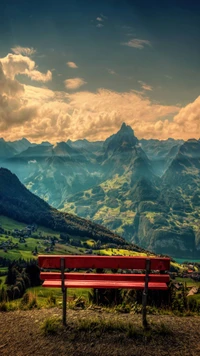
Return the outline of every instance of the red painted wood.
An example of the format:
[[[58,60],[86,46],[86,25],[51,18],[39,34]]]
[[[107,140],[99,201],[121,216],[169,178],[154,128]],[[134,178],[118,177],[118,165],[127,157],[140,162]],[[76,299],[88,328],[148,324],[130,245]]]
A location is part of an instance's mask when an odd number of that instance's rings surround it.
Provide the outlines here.
[[[65,257],[65,268],[90,269],[88,268],[96,269],[94,268],[113,269],[146,269],[146,259],[151,259],[151,270],[158,270],[162,271],[169,270],[170,266],[170,258],[149,257],[143,256],[145,257],[120,256],[101,256],[75,255],[40,255],[38,258],[39,267],[47,269],[60,269],[60,259]]]
[[[65,279],[70,280],[95,280],[100,281],[98,280],[111,281],[132,281],[136,282],[140,281],[144,281],[145,278],[145,274],[121,274],[115,273],[117,274],[106,273],[102,274],[98,273],[65,273]],[[41,272],[40,275],[40,279],[43,280],[61,280],[61,273],[57,272]],[[152,282],[159,282],[168,283],[170,279],[169,275],[161,274],[150,274],[149,277],[149,281]]]
[[[134,289],[144,289],[144,282],[135,282],[125,281],[127,282],[119,281],[99,281],[89,280],[85,281],[75,280],[65,280],[65,287],[68,288],[109,288],[113,289],[117,288]],[[159,283],[149,282],[148,287],[149,289],[154,290],[167,290],[168,288],[166,284],[167,283]],[[61,281],[59,280],[48,280],[43,283],[44,288],[45,287],[54,288],[61,288]]]

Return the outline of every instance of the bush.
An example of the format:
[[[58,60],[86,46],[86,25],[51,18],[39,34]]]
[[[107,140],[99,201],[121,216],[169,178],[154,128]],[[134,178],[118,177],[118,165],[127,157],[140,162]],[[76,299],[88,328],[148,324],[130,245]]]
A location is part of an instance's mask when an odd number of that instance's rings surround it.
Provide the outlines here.
[[[24,294],[21,300],[20,304],[20,308],[23,309],[27,310],[28,308],[28,310],[36,308],[38,308],[38,304],[36,295],[30,292],[28,292]]]
[[[53,294],[52,292],[51,292],[47,299],[47,302],[48,306],[51,306],[49,307],[54,306],[56,305],[56,298]]]
[[[44,335],[51,335],[56,334],[61,327],[60,320],[59,318],[55,317],[49,317],[51,318],[47,318],[41,325],[41,330]]]

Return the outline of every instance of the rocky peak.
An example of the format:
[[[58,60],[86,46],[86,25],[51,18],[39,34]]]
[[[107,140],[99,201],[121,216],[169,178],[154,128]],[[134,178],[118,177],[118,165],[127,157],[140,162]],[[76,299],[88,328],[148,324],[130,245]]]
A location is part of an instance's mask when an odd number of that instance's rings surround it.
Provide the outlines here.
[[[113,150],[114,151],[119,149],[120,150],[129,150],[135,147],[138,143],[138,139],[135,137],[133,129],[129,126],[124,123],[123,123],[119,131],[115,134],[108,138],[105,142],[106,147],[107,151]]]

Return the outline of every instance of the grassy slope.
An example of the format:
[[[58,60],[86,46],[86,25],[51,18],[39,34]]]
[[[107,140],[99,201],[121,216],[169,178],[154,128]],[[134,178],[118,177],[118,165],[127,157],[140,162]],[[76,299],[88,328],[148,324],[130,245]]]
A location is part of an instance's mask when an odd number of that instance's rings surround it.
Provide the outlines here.
[[[60,233],[52,230],[45,227],[39,226],[37,233],[33,233],[32,236],[25,239],[25,243],[19,243],[19,239],[11,236],[9,237],[14,243],[18,243],[19,248],[12,249],[5,252],[0,248],[0,257],[4,257],[12,260],[22,258],[26,260],[28,259],[37,258],[37,256],[33,256],[32,251],[37,247],[39,253],[45,253],[45,248],[48,246],[44,244],[44,241],[47,236],[54,236],[59,240]],[[6,230],[12,231],[14,229],[23,229],[28,225],[6,217],[1,215],[0,218],[0,223],[2,227]],[[55,248],[52,254],[67,253],[65,254],[72,253],[77,253],[81,254],[82,250],[76,247],[70,246],[66,246],[57,242]],[[1,233],[0,238],[0,242],[9,240],[7,236]],[[41,238],[35,238],[39,231],[41,234]]]
[[[44,249],[48,246],[44,243],[46,236],[54,236],[59,240],[55,245],[54,251],[51,252],[51,254],[80,254],[85,252],[86,248],[80,247],[76,247],[68,245],[65,245],[59,242],[60,237],[60,233],[46,228],[47,227],[38,226],[38,231],[32,234],[32,236],[25,239],[25,243],[19,243],[19,238],[11,237],[13,236],[8,237],[4,234],[0,234],[0,241],[6,241],[10,238],[14,243],[18,243],[19,248],[12,249],[5,252],[0,248],[0,257],[5,257],[11,260],[22,258],[25,259],[37,258],[37,256],[33,256],[32,251],[37,247],[39,255],[40,254],[46,253]],[[94,252],[99,253],[106,255],[142,255],[146,255],[143,253],[139,253],[132,250],[126,250],[118,248],[103,248]],[[6,230],[12,231],[14,229],[23,229],[28,225],[16,221],[12,219],[0,215],[0,223],[2,227]],[[83,238],[82,241],[86,241],[92,248],[95,242],[93,239],[88,240]],[[41,238],[35,238],[39,231],[41,234]]]

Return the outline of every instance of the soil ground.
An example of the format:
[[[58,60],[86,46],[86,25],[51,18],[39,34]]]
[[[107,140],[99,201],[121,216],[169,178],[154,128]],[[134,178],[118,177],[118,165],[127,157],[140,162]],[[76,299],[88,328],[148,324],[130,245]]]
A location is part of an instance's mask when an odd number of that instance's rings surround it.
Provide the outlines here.
[[[45,336],[41,331],[41,324],[46,319],[52,316],[61,318],[62,310],[58,308],[51,309],[37,309],[25,311],[20,310],[7,312],[0,312],[0,355],[19,356],[39,355],[41,356],[60,355],[81,356],[85,355],[104,356],[110,355],[117,356],[133,356],[146,355],[165,356],[169,355],[178,356],[183,356],[187,355],[196,356],[200,355],[200,317],[180,317],[168,315],[148,315],[149,325],[156,330],[162,330],[162,326],[165,326],[164,330],[150,336],[142,332],[141,315],[110,313],[99,310],[69,310],[67,315],[68,327],[60,327],[54,335],[49,335]],[[132,322],[138,331],[134,334],[128,336],[125,331],[118,331],[114,330],[105,332],[100,332],[93,330],[81,331],[75,326],[77,322],[84,319],[101,319],[127,323]]]

